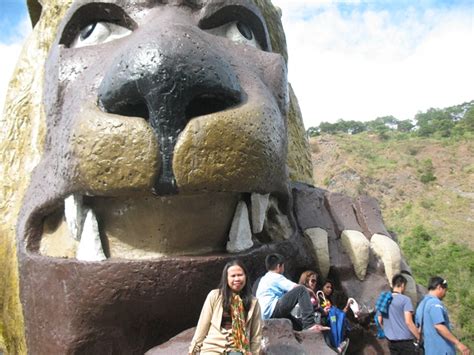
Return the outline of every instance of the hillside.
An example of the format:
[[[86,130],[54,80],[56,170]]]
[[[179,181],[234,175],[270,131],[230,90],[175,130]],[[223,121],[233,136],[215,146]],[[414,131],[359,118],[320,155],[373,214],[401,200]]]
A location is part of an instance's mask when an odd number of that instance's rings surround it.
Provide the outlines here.
[[[368,194],[378,199],[387,228],[398,236],[402,249],[408,260],[418,283],[425,285],[430,275],[439,274],[448,279],[450,286],[446,302],[457,327],[455,331],[471,348],[474,344],[474,261],[474,140],[466,138],[455,138],[442,139],[415,137],[393,133],[382,138],[377,134],[364,132],[354,135],[345,134],[325,135],[310,138],[315,185],[336,192],[340,192],[353,196]]]

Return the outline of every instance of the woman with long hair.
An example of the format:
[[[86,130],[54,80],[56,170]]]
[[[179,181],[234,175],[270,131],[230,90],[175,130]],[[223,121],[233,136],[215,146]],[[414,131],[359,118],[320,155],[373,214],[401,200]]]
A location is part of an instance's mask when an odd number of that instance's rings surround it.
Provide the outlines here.
[[[262,331],[262,320],[260,308],[257,299],[252,296],[250,282],[246,268],[240,260],[234,260],[227,263],[223,269],[219,288],[210,291],[204,303],[194,336],[189,349],[189,354],[235,354],[256,355],[260,354]]]
[[[315,271],[311,270],[305,270],[301,275],[299,280],[299,284],[305,285],[307,287],[311,289],[315,292],[316,292],[317,287],[318,275]]]
[[[333,281],[326,279],[322,286],[321,290],[317,292],[318,299],[323,309],[322,316],[322,324],[330,327],[332,329],[330,333],[325,334],[325,340],[328,345],[334,349],[337,353],[341,354],[345,353],[349,344],[349,340],[346,333],[348,330],[346,320],[346,314],[349,308],[350,302],[347,303],[343,310],[338,309],[336,303],[336,298],[334,294],[335,289]]]
[[[317,290],[318,275],[315,271],[309,270],[305,270],[301,275],[299,280],[299,284],[303,285],[308,288],[312,290],[315,294]],[[319,303],[318,299],[312,296],[311,297],[311,303],[312,303],[315,310],[316,311],[318,311],[319,307]]]

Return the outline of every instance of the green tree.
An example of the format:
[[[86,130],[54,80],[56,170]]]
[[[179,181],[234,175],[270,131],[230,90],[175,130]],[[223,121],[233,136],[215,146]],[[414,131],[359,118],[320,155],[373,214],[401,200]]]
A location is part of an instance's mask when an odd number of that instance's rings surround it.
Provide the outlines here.
[[[322,133],[326,133],[333,134],[338,132],[338,123],[334,124],[327,122],[321,122],[319,126],[319,131]]]
[[[466,132],[469,132],[474,133],[474,105],[467,110],[463,116],[457,123],[455,127],[455,130],[457,134],[461,135]]]
[[[367,130],[367,125],[363,122],[351,120],[346,122],[346,133],[353,134],[357,134],[363,132]]]
[[[412,131],[415,126],[412,122],[413,121],[406,119],[408,120],[402,120],[398,122],[397,127],[397,131],[402,132],[408,132]]]
[[[448,137],[451,135],[451,131],[455,125],[453,117],[447,110],[443,110],[431,108],[424,113],[419,113],[415,116],[415,120],[417,123],[418,128],[417,133],[419,136],[426,137],[437,135],[444,137]]]
[[[392,130],[396,127],[397,127],[399,121],[393,116],[382,116],[384,117],[379,117],[374,120],[367,123],[367,126],[368,130],[378,134],[379,138],[386,139],[390,136],[388,136],[388,132]]]

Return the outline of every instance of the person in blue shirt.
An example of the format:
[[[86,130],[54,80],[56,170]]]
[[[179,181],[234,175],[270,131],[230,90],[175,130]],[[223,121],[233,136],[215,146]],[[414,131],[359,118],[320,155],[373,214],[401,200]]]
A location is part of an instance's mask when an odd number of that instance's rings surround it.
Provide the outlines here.
[[[389,343],[389,347],[391,355],[415,355],[419,353],[415,343],[419,338],[419,331],[413,321],[413,306],[410,298],[403,294],[406,288],[407,280],[402,274],[396,274],[392,279],[392,298],[387,313],[377,312],[378,320],[384,331],[386,337]]]
[[[313,308],[310,297],[312,296],[316,298],[316,296],[312,290],[289,280],[283,274],[285,269],[283,256],[279,254],[269,254],[265,260],[265,264],[267,272],[261,279],[258,285],[256,295],[260,305],[262,312],[263,319],[278,318],[286,318],[291,319],[291,310],[298,304],[302,314],[303,329],[318,332],[327,328],[316,324]]]
[[[456,355],[456,350],[456,346],[462,355],[470,355],[470,349],[456,338],[451,331],[451,327],[447,310],[441,300],[445,297],[448,287],[447,281],[439,276],[430,278],[428,286],[428,293],[419,304],[416,311],[416,322],[417,326],[422,328],[422,333],[424,340],[425,355]]]

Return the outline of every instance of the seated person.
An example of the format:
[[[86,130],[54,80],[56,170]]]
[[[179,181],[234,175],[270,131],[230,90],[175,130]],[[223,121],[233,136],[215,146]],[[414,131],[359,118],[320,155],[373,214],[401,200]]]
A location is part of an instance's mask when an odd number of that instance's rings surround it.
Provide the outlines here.
[[[298,304],[301,310],[301,316],[303,330],[318,332],[324,329],[315,322],[313,307],[310,296],[316,297],[313,290],[306,288],[305,286],[296,284],[283,276],[284,270],[284,259],[282,255],[278,254],[269,254],[265,260],[265,264],[267,272],[261,279],[258,286],[256,294],[262,310],[263,319],[278,318],[285,318],[292,319],[291,312],[294,307]]]
[[[259,354],[261,350],[262,324],[260,308],[257,299],[252,296],[247,270],[240,260],[235,260],[226,264],[222,272],[219,288],[210,291],[205,301],[188,353],[193,354],[216,354],[231,353],[251,355]]]
[[[339,353],[345,353],[349,344],[349,339],[346,339],[346,333],[348,329],[346,321],[346,314],[352,302],[356,302],[352,299],[349,299],[344,308],[341,310],[337,307],[334,295],[334,283],[328,279],[323,284],[322,289],[317,292],[318,300],[323,310],[321,324],[330,327],[331,332],[325,336],[326,343],[336,351]]]
[[[323,308],[326,309],[326,313],[330,306],[336,306],[337,308],[336,300],[334,296],[334,282],[328,279],[323,283],[321,290],[317,292],[318,297],[318,301]],[[352,304],[356,305],[357,304],[353,298],[349,298],[347,302],[342,310],[346,314]],[[356,312],[354,312],[354,316],[358,317],[357,316]]]
[[[299,284],[304,286],[312,290],[316,293],[317,289],[318,274],[314,271],[308,270],[302,273],[299,280]],[[319,324],[321,323],[321,315],[324,311],[319,302],[318,297],[310,297],[313,308],[316,323]],[[297,305],[292,313],[296,318],[301,318],[301,312],[298,305]]]
[[[309,270],[305,271],[301,274],[298,284],[303,285],[307,288],[311,289],[315,293],[317,290],[317,285],[318,275],[315,271]],[[319,303],[317,297],[315,297],[311,296],[311,302],[313,305],[313,307],[319,306]]]

